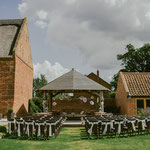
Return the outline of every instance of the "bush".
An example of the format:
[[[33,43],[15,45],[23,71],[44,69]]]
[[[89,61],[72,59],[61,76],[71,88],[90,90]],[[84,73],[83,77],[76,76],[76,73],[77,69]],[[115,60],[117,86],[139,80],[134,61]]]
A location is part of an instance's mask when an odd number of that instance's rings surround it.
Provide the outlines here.
[[[34,113],[44,112],[43,111],[43,100],[39,98],[33,98],[29,100],[29,113],[33,114]]]
[[[116,92],[115,91],[111,91],[111,93],[109,95],[110,98],[115,98]]]
[[[0,126],[0,132],[2,133],[6,133],[7,131],[6,127],[4,126]]]
[[[13,113],[13,109],[8,109],[8,113]]]
[[[137,114],[140,116],[150,116],[150,108],[149,107],[144,110],[145,109],[139,109]]]

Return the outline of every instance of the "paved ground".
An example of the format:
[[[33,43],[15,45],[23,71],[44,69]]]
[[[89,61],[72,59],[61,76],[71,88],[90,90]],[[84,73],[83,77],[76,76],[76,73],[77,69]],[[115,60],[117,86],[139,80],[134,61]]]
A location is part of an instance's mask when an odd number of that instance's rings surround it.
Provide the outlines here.
[[[0,125],[7,125],[8,123],[7,119],[1,119],[0,121]]]

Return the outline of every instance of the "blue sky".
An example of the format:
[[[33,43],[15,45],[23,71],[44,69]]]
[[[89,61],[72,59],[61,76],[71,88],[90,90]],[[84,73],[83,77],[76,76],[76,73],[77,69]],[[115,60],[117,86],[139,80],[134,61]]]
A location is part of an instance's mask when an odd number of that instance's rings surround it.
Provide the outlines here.
[[[46,74],[49,81],[59,76],[73,68],[84,74],[88,74],[91,72],[96,72],[98,68],[100,71],[100,76],[109,82],[112,76],[120,69],[120,62],[116,58],[117,54],[126,52],[125,46],[130,43],[138,47],[148,42],[150,37],[149,33],[150,19],[150,2],[147,0],[136,0],[132,1],[128,0],[93,0],[95,1],[87,0],[0,0],[0,19],[13,19],[27,17],[32,55],[34,66],[34,77],[39,76],[40,73]]]

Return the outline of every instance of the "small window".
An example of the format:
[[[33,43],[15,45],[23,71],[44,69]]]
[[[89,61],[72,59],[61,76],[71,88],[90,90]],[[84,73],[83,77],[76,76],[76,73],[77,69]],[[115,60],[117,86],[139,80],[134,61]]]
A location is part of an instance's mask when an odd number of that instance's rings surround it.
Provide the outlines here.
[[[144,109],[144,100],[137,100],[137,110],[142,109]]]
[[[150,99],[148,100],[146,100],[146,108],[150,108]]]

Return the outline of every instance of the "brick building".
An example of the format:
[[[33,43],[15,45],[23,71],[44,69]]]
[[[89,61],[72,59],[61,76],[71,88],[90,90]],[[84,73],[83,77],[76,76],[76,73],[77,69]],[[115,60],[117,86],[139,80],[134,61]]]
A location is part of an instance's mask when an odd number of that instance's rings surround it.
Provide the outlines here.
[[[94,74],[92,71],[87,77],[93,80],[103,86],[109,89],[110,91],[111,89],[111,85],[100,77],[99,74],[99,70],[97,70],[97,74]]]
[[[106,88],[108,88],[110,91],[104,91],[104,97],[107,98],[109,97],[109,92],[110,94],[111,89],[111,85],[100,77],[99,72],[99,70],[97,70],[97,74],[94,74],[92,71],[87,77],[98,83]]]
[[[148,73],[138,73],[120,72],[119,77],[117,89],[116,94],[116,104],[119,108],[120,106],[121,114],[126,114],[130,116],[135,115],[136,115],[138,110],[141,109],[145,109],[148,107],[150,107],[150,72]]]
[[[26,18],[22,19],[2,20],[0,20],[0,113],[5,114],[7,113],[8,109],[12,108],[14,112],[18,115],[24,113],[26,113],[28,109],[28,99],[32,97],[32,93],[33,73],[33,67],[31,53],[30,45],[29,40],[29,36],[27,22]]]

